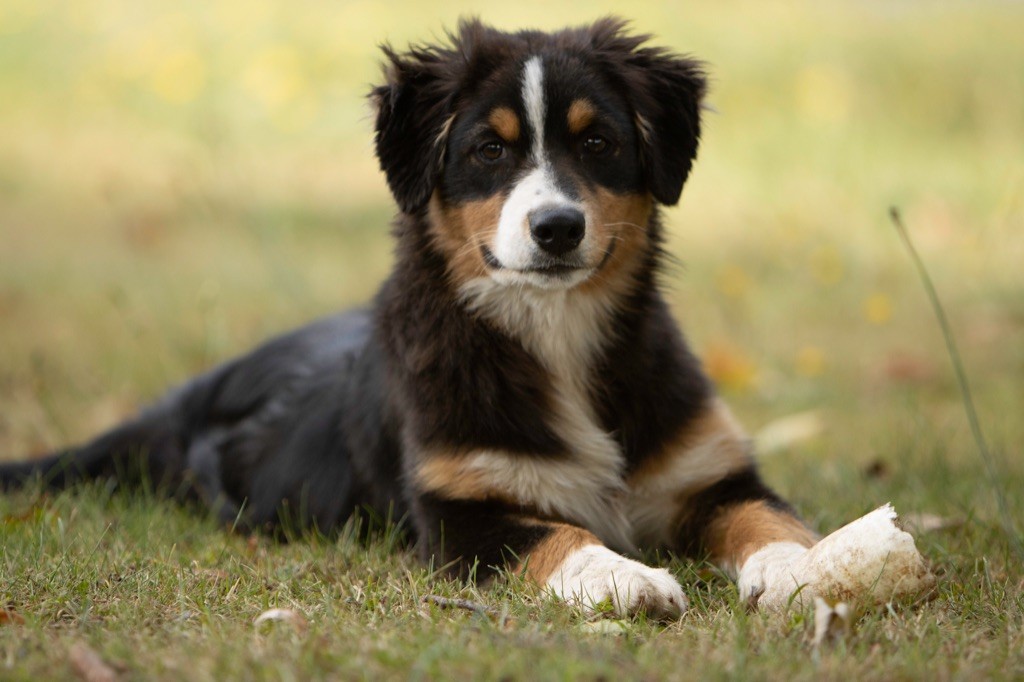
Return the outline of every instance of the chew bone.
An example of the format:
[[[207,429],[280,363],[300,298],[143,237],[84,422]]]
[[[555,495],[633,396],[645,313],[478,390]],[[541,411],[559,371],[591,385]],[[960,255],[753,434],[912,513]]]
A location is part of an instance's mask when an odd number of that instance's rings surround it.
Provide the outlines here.
[[[896,513],[891,504],[886,504],[830,534],[798,557],[791,558],[785,569],[777,573],[778,578],[767,584],[757,603],[760,608],[770,610],[785,609],[792,598],[794,604],[800,606],[812,604],[815,596],[847,601],[867,601],[882,603],[897,598],[921,594],[933,586],[935,580],[917,549],[912,536],[895,525]]]

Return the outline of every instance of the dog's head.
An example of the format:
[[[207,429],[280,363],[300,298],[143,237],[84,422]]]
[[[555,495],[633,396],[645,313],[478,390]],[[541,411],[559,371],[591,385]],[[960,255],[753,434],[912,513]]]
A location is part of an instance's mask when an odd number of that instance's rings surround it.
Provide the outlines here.
[[[600,273],[620,269],[653,241],[650,219],[656,204],[676,204],[697,151],[705,80],[699,63],[643,44],[647,37],[627,35],[623,21],[607,18],[588,27],[549,34],[532,31],[505,34],[475,21],[463,21],[449,45],[417,47],[400,54],[385,46],[387,82],[371,92],[376,108],[376,149],[389,185],[403,213],[424,217],[432,242],[446,257],[452,273],[459,282],[485,277],[497,283],[566,290]]]

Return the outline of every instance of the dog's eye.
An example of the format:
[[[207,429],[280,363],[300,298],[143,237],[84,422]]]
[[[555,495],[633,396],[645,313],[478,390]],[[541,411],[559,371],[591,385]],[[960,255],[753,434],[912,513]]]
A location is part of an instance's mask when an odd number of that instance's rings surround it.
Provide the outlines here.
[[[496,142],[489,142],[482,145],[478,148],[478,154],[482,160],[489,162],[493,162],[503,159],[506,153],[506,149],[503,144]]]
[[[583,141],[583,149],[585,153],[592,155],[601,155],[608,151],[611,146],[607,139],[599,135],[590,135]]]

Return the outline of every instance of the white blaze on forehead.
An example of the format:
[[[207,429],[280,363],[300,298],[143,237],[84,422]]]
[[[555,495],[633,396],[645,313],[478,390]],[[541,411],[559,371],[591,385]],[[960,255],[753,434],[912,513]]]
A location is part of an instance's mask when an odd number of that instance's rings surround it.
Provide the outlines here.
[[[547,103],[544,96],[544,72],[541,56],[532,56],[523,65],[521,94],[526,121],[532,136],[532,146],[530,156],[521,176],[514,182],[502,208],[495,236],[489,247],[502,267],[489,273],[492,280],[504,285],[532,284],[546,289],[566,289],[586,279],[588,273],[581,271],[568,277],[554,278],[531,271],[541,263],[550,259],[533,240],[530,231],[530,215],[539,209],[565,207],[583,210],[588,226],[590,218],[585,206],[567,195],[559,187],[544,145],[544,123],[547,110]],[[592,259],[594,247],[587,231],[577,253],[586,262]]]
[[[546,105],[543,89],[543,68],[540,56],[534,56],[527,61],[524,68],[522,97],[528,120],[533,133],[533,154],[537,163],[542,165],[546,161],[543,148],[544,134],[544,121],[546,113]]]

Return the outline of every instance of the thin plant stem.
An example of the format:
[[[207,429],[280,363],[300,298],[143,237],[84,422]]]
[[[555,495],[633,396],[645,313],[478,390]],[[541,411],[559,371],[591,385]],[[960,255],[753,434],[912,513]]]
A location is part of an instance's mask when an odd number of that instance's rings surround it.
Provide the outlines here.
[[[891,221],[914,263],[938,321],[957,380],[962,401],[973,436],[992,488],[995,492],[1002,525],[1016,553],[1024,559],[1024,545],[1013,521],[1005,494],[997,469],[993,454],[989,449],[983,433],[962,360],[949,322],[936,289],[925,265],[916,249],[902,220],[899,209],[893,205],[889,212]]]

